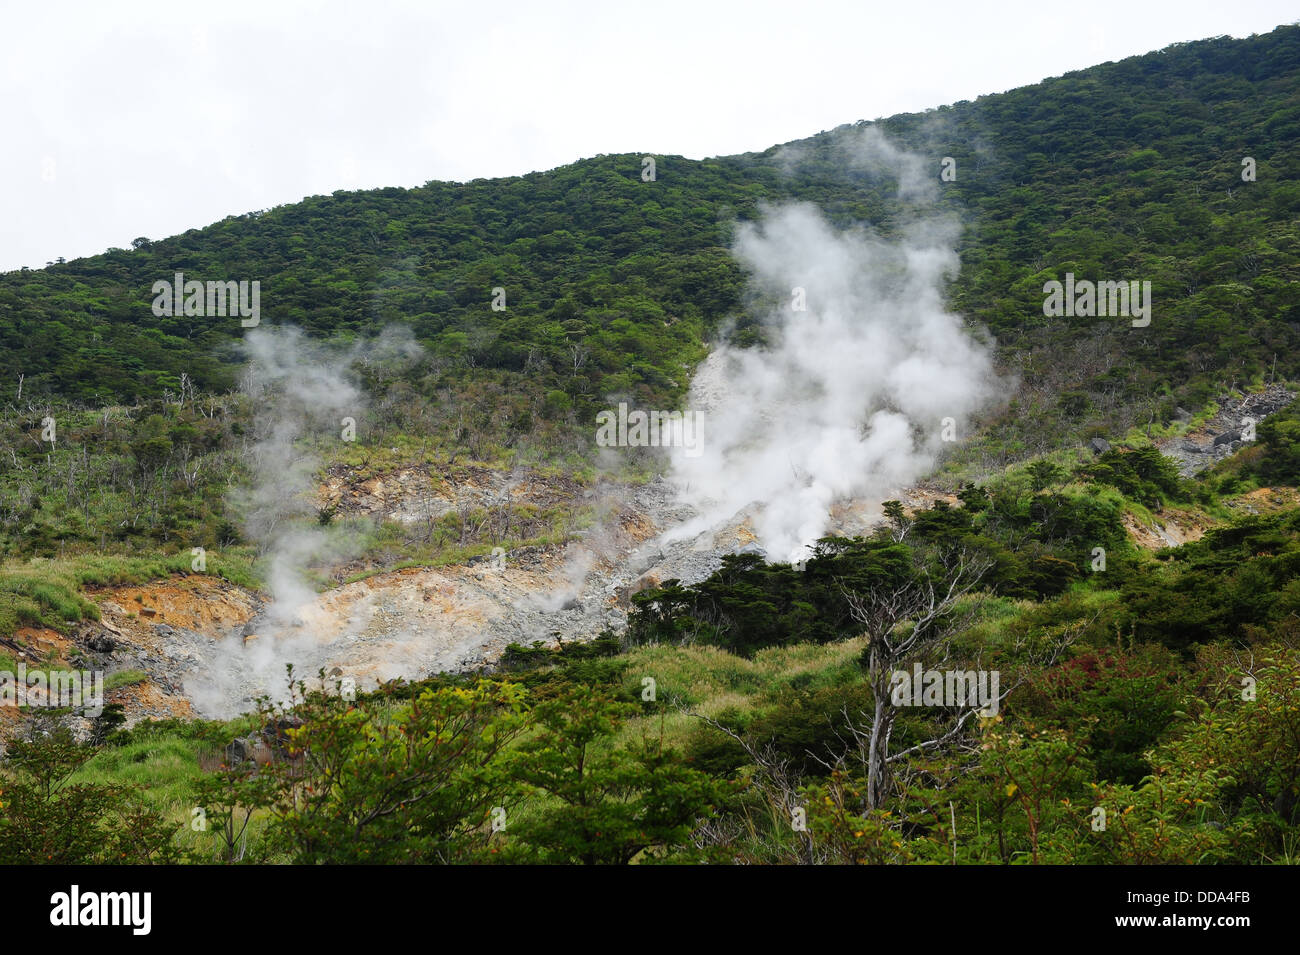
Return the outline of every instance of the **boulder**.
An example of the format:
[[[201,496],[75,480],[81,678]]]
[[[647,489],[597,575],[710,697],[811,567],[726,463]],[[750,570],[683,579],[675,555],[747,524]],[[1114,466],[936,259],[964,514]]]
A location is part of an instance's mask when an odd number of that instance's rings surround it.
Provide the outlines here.
[[[99,631],[90,637],[86,642],[87,648],[94,652],[107,654],[116,649],[117,643],[106,631]]]
[[[237,737],[226,746],[224,752],[226,764],[232,766],[236,765],[249,758],[249,749],[244,739]]]
[[[1101,437],[1096,437],[1090,440],[1090,449],[1096,454],[1102,454],[1110,450],[1110,443]]]

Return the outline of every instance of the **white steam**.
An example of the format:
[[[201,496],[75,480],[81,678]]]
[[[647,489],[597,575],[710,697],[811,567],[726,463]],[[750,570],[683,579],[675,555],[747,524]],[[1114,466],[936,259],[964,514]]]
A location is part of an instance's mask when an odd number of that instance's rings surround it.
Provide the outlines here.
[[[275,624],[288,624],[316,594],[302,575],[307,566],[331,553],[331,534],[307,521],[314,509],[310,492],[320,461],[303,446],[306,434],[339,439],[346,419],[360,420],[364,399],[349,373],[353,355],[339,356],[306,339],[297,329],[258,329],[248,334],[243,343],[249,362],[243,385],[254,401],[257,438],[249,456],[251,486],[236,496],[248,538],[264,550],[268,558],[267,583],[272,600],[269,612]]]
[[[241,346],[248,363],[240,384],[254,404],[252,441],[246,453],[250,482],[232,491],[228,500],[241,519],[246,536],[266,558],[267,608],[255,621],[256,640],[242,641],[242,635],[231,635],[212,648],[201,670],[186,680],[186,690],[201,712],[227,714],[240,711],[240,696],[284,690],[285,664],[295,663],[298,677],[314,677],[302,667],[317,645],[317,591],[307,578],[308,569],[336,563],[354,554],[362,545],[356,533],[338,525],[323,526],[317,521],[315,488],[322,457],[330,446],[339,446],[348,427],[363,429],[366,399],[357,381],[357,370],[371,363],[406,363],[421,353],[406,329],[394,328],[344,349],[309,340],[296,328],[260,327],[247,333]]]
[[[827,533],[833,503],[858,498],[877,504],[932,470],[945,437],[945,418],[958,439],[969,416],[990,401],[996,391],[990,349],[967,334],[962,318],[945,308],[943,288],[958,272],[957,223],[944,217],[915,221],[891,241],[862,226],[840,232],[812,204],[800,203],[764,208],[761,222],[741,224],[732,251],[751,275],[752,311],[762,319],[768,344],[760,348],[718,347],[701,367],[691,386],[690,407],[703,415],[703,449],[696,458],[674,452],[671,476],[699,515],[672,536],[689,536],[749,513],[758,543],[774,561],[806,558],[806,547]],[[900,196],[912,202],[933,194],[919,159],[895,148],[873,131],[858,135],[857,161],[866,169],[885,162],[899,179]],[[801,291],[807,309],[797,311]]]

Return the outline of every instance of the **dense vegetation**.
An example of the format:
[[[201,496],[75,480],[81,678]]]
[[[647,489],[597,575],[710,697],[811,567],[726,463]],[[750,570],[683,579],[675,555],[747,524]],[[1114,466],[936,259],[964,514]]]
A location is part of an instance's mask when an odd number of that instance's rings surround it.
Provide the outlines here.
[[[294,683],[292,711],[270,704],[236,722],[145,722],[127,731],[111,706],[82,744],[34,717],[0,763],[0,862],[583,863],[1296,863],[1300,848],[1300,508],[1262,505],[1262,492],[1300,485],[1300,402],[1267,417],[1247,448],[1191,481],[1147,439],[1233,388],[1300,378],[1295,219],[1300,215],[1300,26],[1256,38],[1197,42],[879,125],[895,140],[927,157],[957,159],[957,180],[941,184],[939,208],[963,216],[962,267],[950,304],[992,331],[1021,388],[958,456],[979,454],[980,468],[952,469],[954,498],[917,509],[886,501],[886,522],[865,539],[828,538],[798,567],[742,553],[693,586],[672,579],[635,594],[629,628],[585,644],[514,646],[490,672],[392,684],[349,701],[336,684]],[[239,319],[155,318],[150,285],[169,276],[262,281],[263,320],[344,342],[404,324],[426,349],[400,376],[367,364],[361,442],[328,451],[364,476],[411,458],[447,476],[474,462],[572,462],[587,450],[594,411],[620,395],[663,407],[679,401],[707,341],[721,330],[749,344],[763,333],[741,310],[744,278],[726,248],[735,222],[782,198],[813,200],[838,222],[868,221],[887,234],[913,213],[887,182],[845,162],[849,127],[761,153],[702,161],[660,156],[655,182],[642,182],[640,156],[604,156],[521,178],[321,196],[105,255],[0,277],[6,415],[0,429],[0,640],[26,624],[64,631],[98,612],[82,587],[156,579],[188,568],[190,546],[211,551],[209,572],[253,585],[257,552],[224,505],[226,489],[242,481],[259,422],[247,396],[235,393]],[[1043,317],[1042,284],[1065,273],[1153,282],[1153,324]],[[889,672],[914,666],[1000,673],[1004,695],[995,714],[952,703],[909,708],[888,701]],[[498,542],[485,515],[450,514],[411,540],[366,530],[383,562],[449,560]],[[1178,516],[1206,532],[1176,548],[1139,547],[1134,528]],[[232,757],[231,739],[259,737],[275,754],[266,764]],[[567,533],[572,514],[540,515],[527,534]],[[1113,444],[1095,455],[1081,441],[1104,432]],[[1242,181],[1242,158],[1256,160],[1257,181]],[[492,310],[493,288],[505,288],[507,308]]]
[[[0,833],[6,861],[463,862],[1208,863],[1294,863],[1300,814],[1300,630],[1300,511],[1284,509],[1225,520],[1196,542],[1154,552],[1133,546],[1119,518],[1145,506],[1168,512],[1196,500],[1210,512],[1232,511],[1240,497],[1217,492],[1237,460],[1196,481],[1182,481],[1159,455],[1119,447],[1068,469],[1040,459],[922,511],[889,506],[890,520],[866,539],[827,538],[800,568],[739,554],[699,585],[670,582],[638,594],[629,630],[584,644],[513,646],[493,673],[393,684],[349,702],[329,680],[296,681],[292,709],[270,705],[235,723],[147,723],[123,732],[108,711],[89,746],[33,729],[0,770]],[[900,708],[891,733],[888,797],[871,806],[867,762],[873,707],[873,622],[860,597],[903,593],[920,582],[948,578],[962,561],[983,568],[975,584],[941,611],[952,627],[907,662],[999,672],[1006,692],[998,712],[965,722],[961,705]],[[265,766],[229,759],[229,740],[262,728],[281,756]],[[1270,474],[1296,452],[1277,427],[1248,467]],[[913,614],[880,632],[890,640],[920,625]]]
[[[151,285],[180,271],[193,280],[260,280],[265,323],[296,325],[320,336],[362,337],[387,324],[406,325],[430,351],[407,392],[443,406],[455,395],[499,441],[549,421],[590,423],[595,409],[621,394],[660,408],[679,401],[704,344],[729,317],[742,341],[755,332],[737,312],[744,277],[726,250],[735,220],[753,217],[764,200],[811,199],[837,221],[868,221],[888,234],[910,210],[894,198],[894,181],[854,166],[844,145],[848,127],[760,153],[699,161],[659,156],[655,182],[641,181],[641,156],[604,156],[521,177],[317,197],[98,256],[0,276],[0,376],[7,394],[42,403],[58,398],[118,404],[180,392],[183,374],[204,392],[234,385],[239,318],[154,317]],[[894,116],[878,123],[891,138],[931,159],[936,180],[944,155],[956,159],[957,179],[942,183],[940,206],[964,217],[963,270],[952,292],[952,306],[991,329],[1023,377],[1021,394],[1005,417],[1007,451],[1042,453],[1090,425],[1122,430],[1132,419],[1171,421],[1178,403],[1198,408],[1225,383],[1298,376],[1295,219],[1300,212],[1300,27],[1284,27],[1262,37],[1198,41],[921,114]],[[1042,284],[1067,272],[1104,279],[1151,280],[1156,317],[1144,330],[1106,319],[1045,319]],[[1244,157],[1256,162],[1256,182],[1242,182]],[[490,307],[496,287],[505,289],[505,311]],[[431,426],[452,427],[444,407]]]

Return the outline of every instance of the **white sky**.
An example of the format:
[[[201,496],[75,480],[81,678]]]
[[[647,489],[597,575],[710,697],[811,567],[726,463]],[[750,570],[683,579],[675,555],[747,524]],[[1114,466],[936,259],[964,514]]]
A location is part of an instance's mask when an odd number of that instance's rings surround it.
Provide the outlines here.
[[[682,154],[694,158],[757,150],[851,122],[952,103],[1179,42],[1219,35],[1248,36],[1300,18],[1294,3],[1269,0],[1094,0],[1069,6],[1054,2],[915,0],[642,0],[638,2],[369,0],[352,3],[291,0],[135,1],[0,0],[3,40],[0,61],[0,270],[93,254],[142,236],[160,238],[237,214],[333,191],[519,174],[602,153]]]

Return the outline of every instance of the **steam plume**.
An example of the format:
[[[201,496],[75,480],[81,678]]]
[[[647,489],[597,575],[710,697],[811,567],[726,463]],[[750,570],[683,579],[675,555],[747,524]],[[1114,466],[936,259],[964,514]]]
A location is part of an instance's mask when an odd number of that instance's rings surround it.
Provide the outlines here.
[[[673,536],[694,534],[750,510],[758,542],[773,560],[799,560],[807,546],[827,532],[832,503],[853,497],[878,502],[932,470],[942,445],[944,418],[951,418],[960,437],[962,424],[992,397],[995,387],[989,348],[969,335],[961,318],[945,307],[943,291],[960,267],[955,245],[960,229],[953,219],[926,214],[901,230],[897,240],[886,240],[865,225],[838,231],[811,203],[793,203],[763,208],[761,221],[739,226],[732,252],[751,275],[751,307],[766,328],[765,348],[717,347],[694,378],[689,405],[703,414],[703,452],[697,457],[674,453],[672,474],[684,497],[700,514]],[[859,168],[898,176],[901,199],[926,206],[937,186],[922,176],[923,162],[867,129],[846,141]],[[796,310],[800,288],[806,298],[806,310]]]
[[[360,544],[345,528],[320,526],[314,519],[313,485],[320,462],[313,450],[314,444],[340,441],[346,417],[362,427],[366,399],[356,382],[356,367],[374,362],[407,362],[421,353],[406,329],[395,328],[344,349],[309,340],[296,328],[260,327],[247,333],[242,346],[248,364],[241,384],[254,403],[254,441],[248,452],[249,484],[231,493],[231,504],[242,519],[246,537],[260,548],[267,561],[268,608],[256,623],[260,638],[244,647],[235,635],[213,648],[202,670],[186,682],[186,689],[200,711],[217,714],[238,712],[241,694],[282,690],[286,663],[297,663],[299,676],[310,677],[301,667],[314,645],[309,608],[317,594],[305,576],[309,566],[346,559]]]

